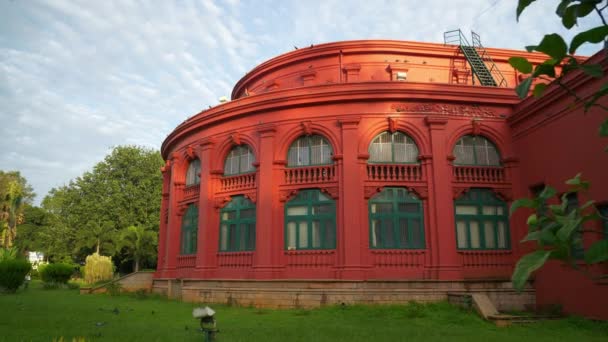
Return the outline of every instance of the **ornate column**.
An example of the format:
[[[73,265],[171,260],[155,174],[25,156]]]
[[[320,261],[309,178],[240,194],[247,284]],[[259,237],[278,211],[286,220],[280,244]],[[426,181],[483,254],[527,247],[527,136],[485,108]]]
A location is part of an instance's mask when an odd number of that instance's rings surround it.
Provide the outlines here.
[[[347,279],[363,279],[365,268],[363,256],[367,246],[367,232],[356,227],[362,227],[361,223],[365,212],[360,209],[364,200],[363,184],[361,176],[358,152],[358,146],[359,136],[358,131],[359,117],[352,118],[340,120],[342,139],[342,168],[339,181],[340,193],[339,198],[341,202],[338,222],[339,222],[337,251],[341,254],[343,263],[340,268],[340,278]]]
[[[177,259],[180,252],[180,242],[181,220],[185,208],[178,208],[178,202],[183,192],[184,186],[184,176],[179,174],[179,170],[178,166],[182,161],[182,159],[178,153],[173,153],[171,160],[171,178],[169,198],[169,218],[166,239],[167,243],[166,270],[167,268],[166,276],[170,278],[176,277]]]
[[[254,259],[254,277],[260,279],[272,279],[277,271],[276,249],[280,250],[281,246],[277,245],[277,229],[281,229],[282,225],[274,220],[274,212],[278,207],[277,203],[278,193],[274,161],[275,138],[276,130],[273,125],[262,125],[258,130],[260,141],[258,182],[257,187],[256,220],[256,243]]]
[[[214,216],[218,216],[214,208],[213,198],[214,192],[214,181],[211,168],[214,143],[213,139],[206,139],[200,145],[198,151],[198,156],[201,163],[200,188],[198,203],[198,221],[196,271],[202,276],[205,277],[209,276],[209,272],[216,268],[218,244],[218,232],[219,228]]]
[[[168,159],[165,164],[161,169],[163,181],[162,186],[162,192],[161,205],[159,219],[160,219],[159,226],[157,261],[157,277],[164,277],[164,273],[166,268],[168,235],[167,234],[168,230],[169,210],[169,191],[171,179],[171,164]]]
[[[429,195],[430,227],[429,246],[431,253],[431,263],[428,274],[433,278],[445,280],[462,279],[460,260],[456,247],[456,236],[455,231],[451,168],[448,158],[448,152],[446,148],[446,134],[445,129],[448,119],[444,117],[437,117],[429,116],[425,120],[429,130],[431,144],[432,158],[431,164],[432,172],[429,176]]]

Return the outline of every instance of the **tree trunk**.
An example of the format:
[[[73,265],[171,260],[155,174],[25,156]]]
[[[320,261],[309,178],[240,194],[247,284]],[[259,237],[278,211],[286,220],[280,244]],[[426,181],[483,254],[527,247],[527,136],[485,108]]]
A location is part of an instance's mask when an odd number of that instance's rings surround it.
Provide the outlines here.
[[[100,251],[100,239],[97,239],[96,252],[98,255]]]
[[[136,257],[135,260],[134,272],[138,272],[139,270],[139,258]]]

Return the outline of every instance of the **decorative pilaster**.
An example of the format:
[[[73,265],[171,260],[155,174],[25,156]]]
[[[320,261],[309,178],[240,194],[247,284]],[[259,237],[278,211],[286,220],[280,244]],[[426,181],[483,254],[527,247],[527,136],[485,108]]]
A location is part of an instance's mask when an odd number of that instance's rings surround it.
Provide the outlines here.
[[[456,248],[456,240],[454,222],[454,211],[451,184],[452,177],[450,163],[447,159],[448,153],[446,149],[446,133],[445,128],[448,122],[448,118],[428,116],[425,121],[429,129],[432,157],[429,170],[429,219],[430,235],[427,241],[431,254],[430,264],[426,266],[429,270],[427,275],[433,278],[445,280],[461,279],[460,260]]]
[[[279,232],[273,231],[273,229],[280,229],[283,225],[276,222],[275,213],[275,208],[277,208],[278,198],[277,188],[278,184],[275,170],[274,159],[274,150],[276,130],[273,125],[263,125],[258,128],[259,140],[260,138],[258,177],[256,211],[256,245],[254,257],[254,276],[259,279],[273,279],[278,261],[278,254],[282,245],[279,240]]]
[[[365,222],[363,217],[364,197],[363,187],[354,185],[362,184],[361,167],[365,166],[359,163],[358,146],[358,126],[360,117],[339,120],[342,137],[342,153],[339,183],[340,200],[338,202],[337,241],[341,278],[346,279],[363,279],[365,267],[364,262],[364,254],[367,249],[367,232],[362,229],[347,229],[361,226],[361,222]],[[343,172],[348,170],[353,172]]]
[[[212,199],[215,192],[215,186],[217,182],[214,181],[211,171],[211,162],[215,141],[211,139],[207,139],[200,143],[197,153],[201,163],[200,186],[198,205],[199,214],[197,240],[197,252],[196,265],[197,271],[202,272],[202,276],[208,275],[211,271],[217,267],[217,255],[219,236],[219,219],[218,215],[215,211]],[[238,132],[235,137],[232,138],[238,140]]]
[[[161,278],[166,267],[167,257],[168,232],[169,212],[169,197],[170,191],[169,191],[171,179],[171,164],[168,159],[165,164],[161,169],[163,181],[162,186],[162,195],[160,213],[159,237],[157,255],[158,255],[157,270],[159,271],[159,275]]]

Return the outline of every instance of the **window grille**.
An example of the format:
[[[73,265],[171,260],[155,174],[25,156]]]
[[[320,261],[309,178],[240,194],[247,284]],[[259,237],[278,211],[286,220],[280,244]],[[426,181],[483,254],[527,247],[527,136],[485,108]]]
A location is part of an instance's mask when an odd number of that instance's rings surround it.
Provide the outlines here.
[[[487,250],[502,249],[510,249],[510,237],[508,222],[508,217],[507,204],[503,201],[496,197],[492,191],[488,189],[471,189],[455,201],[456,240],[458,249],[483,249]]]
[[[190,204],[187,209],[182,219],[181,234],[181,254],[184,255],[191,254],[195,254],[197,250],[197,241],[198,219],[198,208],[195,204]]]
[[[455,159],[454,164],[461,165],[500,166],[500,158],[497,149],[490,141],[483,137],[479,136],[466,135],[459,139],[454,147],[453,152]]]
[[[314,249],[334,249],[336,245],[336,208],[335,201],[315,189],[309,190],[300,190],[296,196],[285,205],[285,246],[287,250]]]
[[[415,196],[403,188],[384,188],[382,191],[369,200],[370,234],[370,247],[380,249],[420,249],[425,248],[423,216],[422,202]]]
[[[290,147],[288,151],[288,166],[291,167],[316,165],[331,164],[332,149],[330,144],[321,135],[314,135],[310,136],[303,136],[296,140]]]
[[[231,150],[226,158],[225,162],[224,171],[224,175],[233,175],[253,172],[255,169],[253,165],[255,161],[255,157],[249,146],[245,145],[236,146]]]
[[[194,159],[189,163],[186,175],[186,186],[194,185],[196,184],[200,184],[200,177],[201,167],[200,160],[198,159]]]
[[[371,141],[369,152],[370,155],[369,162],[374,163],[417,163],[419,151],[413,139],[403,133],[399,132],[392,133],[388,132],[383,132]]]
[[[220,212],[220,251],[250,251],[255,250],[255,241],[256,235],[255,231],[256,223],[256,208],[254,203],[242,196],[235,196]]]

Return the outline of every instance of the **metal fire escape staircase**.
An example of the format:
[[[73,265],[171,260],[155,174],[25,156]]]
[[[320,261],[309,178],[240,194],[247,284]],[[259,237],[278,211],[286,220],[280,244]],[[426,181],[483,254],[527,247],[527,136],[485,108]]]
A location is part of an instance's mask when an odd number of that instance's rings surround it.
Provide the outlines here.
[[[458,45],[464,56],[471,68],[472,72],[472,83],[475,84],[475,77],[478,81],[482,86],[503,87],[507,87],[507,83],[504,77],[481,43],[479,35],[472,31],[471,32],[473,45],[470,44],[460,29],[444,32],[444,45]]]

